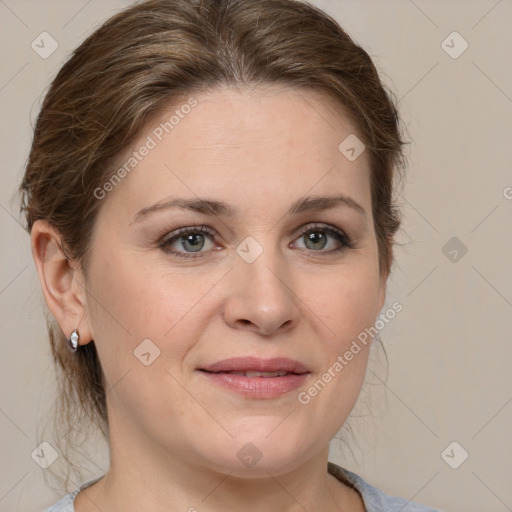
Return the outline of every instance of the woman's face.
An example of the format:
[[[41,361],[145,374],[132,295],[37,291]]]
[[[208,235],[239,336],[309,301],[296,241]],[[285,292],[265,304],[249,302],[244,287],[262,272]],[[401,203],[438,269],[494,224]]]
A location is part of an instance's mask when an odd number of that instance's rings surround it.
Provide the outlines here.
[[[123,179],[104,195],[93,235],[87,279],[87,318],[107,381],[107,398],[112,446],[129,446],[139,459],[152,453],[222,470],[285,472],[323,451],[347,417],[360,391],[366,369],[369,343],[349,360],[343,357],[359,334],[374,323],[385,299],[385,279],[379,276],[377,244],[373,224],[367,151],[354,160],[352,151],[339,144],[356,131],[340,110],[334,111],[330,100],[312,91],[272,87],[251,92],[226,89],[200,94],[165,113],[148,128],[125,158],[133,158]],[[295,368],[251,360],[230,367],[221,362],[210,374],[204,369],[229,358],[287,358],[296,362]],[[257,368],[297,372],[278,377],[228,374],[217,370],[253,370]],[[349,201],[334,200],[344,195]]]

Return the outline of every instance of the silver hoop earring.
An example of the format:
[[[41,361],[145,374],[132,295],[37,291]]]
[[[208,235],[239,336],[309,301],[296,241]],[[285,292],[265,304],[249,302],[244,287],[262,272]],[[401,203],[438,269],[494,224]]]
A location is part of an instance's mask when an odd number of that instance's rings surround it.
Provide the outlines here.
[[[80,337],[79,333],[77,329],[76,329],[71,333],[70,337],[68,341],[68,345],[69,349],[73,352],[77,352],[78,344]]]

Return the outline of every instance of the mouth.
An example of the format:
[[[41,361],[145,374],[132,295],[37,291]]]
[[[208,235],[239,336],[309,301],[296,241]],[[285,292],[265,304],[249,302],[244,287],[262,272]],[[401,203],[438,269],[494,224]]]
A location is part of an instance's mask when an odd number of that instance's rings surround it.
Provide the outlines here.
[[[243,376],[247,378],[256,378],[254,377],[270,378],[281,377],[291,375],[302,375],[310,372],[303,372],[299,373],[284,371],[263,372],[261,371],[227,371],[213,372],[202,369],[199,370],[208,373],[219,374],[223,374],[238,375]]]
[[[223,388],[242,395],[247,398],[258,399],[265,399],[278,397],[300,387],[311,372],[300,362],[286,358],[260,359],[252,357],[242,357],[223,360],[199,369],[210,381]]]
[[[233,373],[252,374],[246,376],[259,377],[273,377],[282,376],[277,374],[279,373],[284,375],[288,373],[299,374],[308,373],[309,371],[305,365],[299,361],[284,357],[279,357],[264,359],[250,356],[248,357],[238,357],[221,360],[209,365],[199,368],[200,370],[212,373]],[[253,373],[262,375],[252,375]]]

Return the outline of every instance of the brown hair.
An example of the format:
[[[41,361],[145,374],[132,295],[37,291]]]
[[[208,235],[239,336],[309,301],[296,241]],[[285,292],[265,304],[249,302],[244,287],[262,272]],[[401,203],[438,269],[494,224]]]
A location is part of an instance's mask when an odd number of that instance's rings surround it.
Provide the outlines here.
[[[370,56],[349,37],[335,21],[320,9],[298,0],[151,0],[133,6],[117,14],[100,27],[79,46],[54,79],[45,98],[35,126],[33,142],[20,190],[29,233],[35,220],[44,218],[60,233],[69,257],[79,261],[86,277],[89,243],[100,201],[92,192],[107,181],[115,168],[116,159],[133,143],[152,117],[187,95],[209,90],[221,85],[236,87],[281,84],[296,87],[312,87],[327,94],[347,111],[366,147],[371,169],[371,198],[381,273],[389,273],[393,259],[392,250],[394,235],[400,224],[399,211],[394,201],[396,171],[405,167],[398,113],[390,92],[385,89]],[[49,332],[53,356],[60,369],[60,410],[70,432],[85,414],[107,435],[106,389],[94,342],[81,346],[75,355],[68,352],[64,335],[54,321],[49,320]]]

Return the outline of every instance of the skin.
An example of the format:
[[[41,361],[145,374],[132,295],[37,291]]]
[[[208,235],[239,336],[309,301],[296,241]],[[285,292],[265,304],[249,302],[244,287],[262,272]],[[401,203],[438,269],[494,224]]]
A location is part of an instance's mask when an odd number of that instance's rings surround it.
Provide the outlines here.
[[[252,91],[221,88],[195,96],[199,104],[102,201],[94,231],[87,274],[57,251],[58,234],[44,221],[36,221],[32,231],[32,249],[47,304],[67,337],[78,327],[81,345],[94,339],[108,384],[107,400],[110,431],[111,467],[105,478],[78,494],[74,505],[77,512],[150,510],[247,511],[365,511],[359,493],[327,473],[328,444],[347,418],[359,394],[367,365],[369,343],[306,406],[297,401],[298,392],[306,390],[348,349],[357,335],[373,324],[384,303],[387,277],[379,274],[377,244],[373,225],[367,152],[350,162],[337,148],[348,135],[357,132],[339,106],[313,90],[260,86]],[[301,388],[273,399],[251,399],[214,385],[197,368],[225,358],[248,355],[263,357],[288,356],[305,364],[311,372]],[[139,222],[133,222],[138,211],[172,197],[222,200],[238,209],[233,217],[212,215],[174,207],[143,215]],[[306,196],[330,196],[344,193],[362,206],[365,216],[346,206],[286,215],[292,203]],[[176,239],[164,250],[158,243],[164,235],[194,225],[211,227],[215,236],[205,235],[199,258],[187,259],[168,253],[170,249],[194,255],[194,247]],[[250,235],[264,250],[254,262],[248,264],[235,250]],[[133,352],[147,338],[160,349],[160,356],[146,367]],[[243,466],[236,454],[248,442],[255,445],[263,457],[251,468]],[[327,237],[326,245],[311,243],[299,230],[315,222],[322,225],[313,232]],[[321,230],[325,224],[350,235],[354,247],[343,247],[336,237]],[[130,151],[140,147],[151,132],[148,128]],[[165,112],[149,128],[170,117]]]

